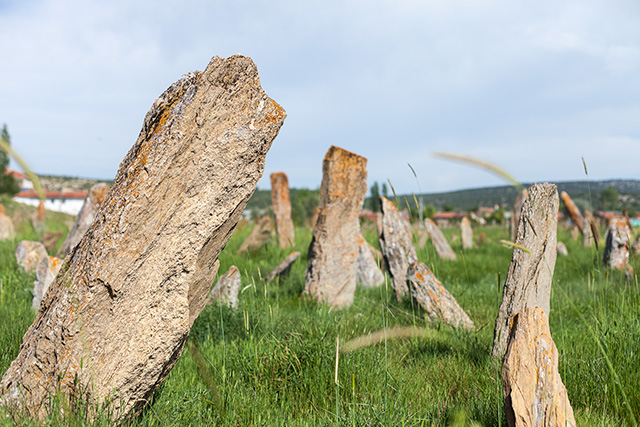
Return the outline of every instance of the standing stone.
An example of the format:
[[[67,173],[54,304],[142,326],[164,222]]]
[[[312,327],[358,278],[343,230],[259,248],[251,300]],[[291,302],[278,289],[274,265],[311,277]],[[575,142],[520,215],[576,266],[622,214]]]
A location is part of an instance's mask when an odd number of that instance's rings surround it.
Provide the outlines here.
[[[579,210],[568,194],[563,191],[559,194],[565,206],[573,223],[577,226],[581,233],[585,224],[584,219]]]
[[[589,247],[595,243],[597,246],[601,236],[597,227],[593,214],[589,211],[585,209],[584,222],[584,226],[582,235],[583,237],[583,247]]]
[[[211,291],[207,299],[207,303],[215,301],[228,305],[230,307],[237,309],[238,307],[238,295],[241,285],[241,276],[237,266],[231,266],[229,270],[219,278],[219,280]]]
[[[15,228],[13,223],[10,217],[5,214],[5,207],[0,204],[0,240],[4,240],[11,239],[15,237]]]
[[[59,241],[63,235],[63,231],[53,231],[51,232],[45,232],[40,239],[40,243],[44,245],[48,253],[56,253],[57,247]]]
[[[240,255],[248,251],[252,252],[261,248],[271,236],[273,232],[273,222],[268,215],[259,219],[254,227],[248,236],[238,249],[237,254]]]
[[[45,230],[46,226],[45,222],[46,218],[46,211],[44,201],[40,200],[39,204],[33,217],[32,218],[32,223],[33,227],[36,232],[42,232]]]
[[[392,279],[392,282],[398,301],[402,301],[409,292],[409,288],[407,284],[409,265],[418,261],[416,251],[411,241],[411,237],[407,232],[403,219],[393,203],[384,197],[380,197],[382,210],[382,234],[379,240],[386,266]]]
[[[256,66],[250,58],[236,55],[225,59],[214,57],[205,71],[186,74],[158,98],[147,115],[138,139],[121,164],[113,184],[94,221],[75,248],[65,259],[61,270],[45,295],[35,321],[25,334],[19,353],[0,381],[0,404],[41,419],[50,411],[49,398],[53,395],[77,397],[105,408],[112,418],[121,420],[140,411],[163,381],[179,358],[192,324],[205,306],[210,287],[219,266],[218,256],[230,237],[264,170],[265,157],[286,116],[285,111],[266,95],[260,84]]]
[[[468,217],[464,217],[461,221],[461,237],[463,249],[468,249],[473,247],[473,237],[471,225]]]
[[[580,228],[576,225],[575,224],[571,226],[570,232],[571,240],[573,241],[578,240],[581,234],[581,232]]]
[[[560,426],[575,427],[576,423],[569,399],[558,369],[558,351],[550,332],[547,313],[539,307],[529,307],[514,315],[509,335],[508,345],[503,363],[502,371],[505,399],[505,410],[509,427],[547,426],[551,427]]]
[[[275,268],[267,275],[266,280],[271,281],[278,277],[282,277],[287,276],[292,266],[299,257],[301,252],[295,251],[288,256]]]
[[[108,192],[109,188],[106,183],[99,183],[92,186],[86,198],[80,211],[76,217],[75,221],[60,249],[58,255],[63,258],[74,248],[91,225],[97,213],[100,206],[104,200]]]
[[[23,269],[29,272],[34,272],[41,261],[48,257],[46,249],[42,243],[33,241],[21,241],[18,245],[15,251],[15,254],[17,262]]]
[[[36,279],[34,283],[33,297],[32,304],[32,308],[37,311],[44,296],[47,290],[57,275],[62,265],[61,261],[58,257],[48,256],[39,263],[36,269]]]
[[[366,287],[376,287],[382,285],[384,282],[384,275],[380,269],[369,244],[361,235],[360,235],[358,245],[357,270],[356,283]]]
[[[428,233],[433,243],[437,253],[441,259],[455,260],[457,259],[456,255],[451,248],[444,235],[432,219],[428,218],[424,221]]]
[[[521,213],[522,206],[527,197],[527,189],[522,189],[518,194],[515,199],[514,204],[514,209],[513,214],[510,221],[511,227],[511,238],[514,242],[516,238],[517,229]]]
[[[568,251],[565,244],[562,242],[558,241],[557,244],[557,254],[562,256],[566,256],[568,255]]]
[[[411,264],[409,271],[409,278],[411,285],[411,294],[416,301],[424,310],[431,322],[440,321],[455,328],[463,328],[471,331],[474,327],[473,321],[459,305],[453,296],[448,292],[430,269],[423,263],[419,261]]]
[[[548,314],[550,307],[550,291],[557,254],[557,218],[559,202],[556,186],[552,184],[534,184],[529,188],[528,196],[523,205],[515,243],[521,247],[527,249],[529,253],[518,247],[514,247],[512,259],[504,287],[502,300],[496,321],[495,328],[492,355],[497,358],[502,358],[506,349],[511,317],[526,307],[540,307]]]
[[[275,219],[276,230],[280,248],[287,248],[294,245],[294,227],[291,215],[291,206],[289,194],[289,188],[287,175],[283,172],[271,173],[271,191],[272,203]]]
[[[606,234],[606,245],[604,250],[603,259],[605,266],[620,270],[627,270],[632,267],[628,265],[631,234],[629,228],[625,219],[621,217],[614,217],[610,222]]]
[[[325,156],[323,164],[323,176],[319,196],[319,212],[318,219],[313,231],[313,237],[309,248],[307,268],[305,278],[306,285],[303,293],[334,307],[346,307],[352,304],[356,285],[359,227],[359,215],[368,188],[366,182],[367,173],[366,168],[367,159],[338,147],[332,146]]]

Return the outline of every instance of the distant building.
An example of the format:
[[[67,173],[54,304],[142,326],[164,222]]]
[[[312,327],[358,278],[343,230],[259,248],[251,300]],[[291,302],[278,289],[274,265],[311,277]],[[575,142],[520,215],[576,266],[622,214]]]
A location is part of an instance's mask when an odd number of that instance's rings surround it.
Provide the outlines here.
[[[77,215],[81,209],[87,194],[85,191],[71,191],[67,192],[53,191],[45,191],[45,209],[51,211],[62,212],[73,215]],[[39,205],[40,200],[35,190],[31,189],[27,189],[15,195],[13,199],[17,202],[36,207]]]
[[[467,216],[467,212],[436,212],[432,218],[440,228],[446,228],[451,226],[455,223],[457,223]]]
[[[24,191],[34,188],[33,183],[29,180],[27,175],[23,173],[10,168],[6,168],[5,173],[7,175],[12,175],[18,183],[21,190]]]

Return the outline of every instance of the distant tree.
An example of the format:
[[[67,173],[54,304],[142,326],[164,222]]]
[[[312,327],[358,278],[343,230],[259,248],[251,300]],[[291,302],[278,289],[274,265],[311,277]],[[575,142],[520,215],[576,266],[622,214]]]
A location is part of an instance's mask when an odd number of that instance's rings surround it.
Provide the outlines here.
[[[489,220],[494,223],[500,224],[504,224],[506,211],[504,208],[498,208],[490,215]]]
[[[377,181],[373,183],[373,184],[370,188],[371,195],[370,206],[371,211],[375,212],[379,212],[381,211],[380,200],[379,185]]]
[[[455,206],[454,206],[450,204],[444,204],[443,207],[443,211],[447,212],[451,212],[455,211]]]
[[[13,176],[6,173],[6,170],[9,164],[9,155],[4,150],[0,150],[0,194],[7,194],[14,195],[20,191],[20,186]],[[6,144],[10,144],[10,136],[7,129],[7,125],[4,124],[0,133],[0,137]]]
[[[600,197],[603,209],[607,210],[610,209],[615,209],[617,204],[618,196],[618,191],[615,187],[611,186],[602,191]]]
[[[435,214],[436,213],[436,209],[434,205],[432,204],[430,204],[426,206],[423,211],[423,216],[426,218],[432,218]]]
[[[386,183],[383,182],[381,187],[382,195],[386,198],[388,199],[389,197],[388,192],[388,188],[386,184]]]
[[[292,189],[290,193],[291,206],[292,212],[291,210],[292,219],[295,225],[301,226],[307,223],[311,218],[318,204],[318,190],[300,189]]]

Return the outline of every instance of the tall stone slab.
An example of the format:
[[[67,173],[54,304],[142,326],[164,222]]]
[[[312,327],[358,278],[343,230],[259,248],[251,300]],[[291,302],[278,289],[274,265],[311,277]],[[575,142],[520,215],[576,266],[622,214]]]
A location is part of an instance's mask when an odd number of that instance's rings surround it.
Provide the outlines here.
[[[261,89],[256,66],[250,58],[236,55],[225,59],[214,57],[204,72],[187,73],[158,98],[147,115],[137,141],[121,163],[113,184],[92,225],[65,259],[61,270],[45,295],[35,321],[25,334],[19,353],[0,382],[0,404],[42,418],[49,410],[49,397],[56,394],[71,399],[76,395],[107,408],[114,419],[121,419],[141,410],[178,360],[192,324],[202,310],[219,265],[218,255],[229,239],[264,169],[265,157],[287,113]]]
[[[437,253],[441,259],[452,260],[456,260],[458,256],[456,256],[441,230],[437,227],[436,223],[430,218],[426,218],[424,222],[428,233],[433,243]]]
[[[468,217],[464,217],[461,221],[460,228],[461,226],[461,237],[463,249],[469,249],[473,247],[473,234],[470,222]]]
[[[559,374],[558,363],[558,351],[550,332],[547,312],[538,307],[529,307],[516,314],[511,320],[512,326],[510,330],[508,344],[502,367],[502,374],[505,398],[505,410],[509,427],[559,426],[576,427],[576,422],[566,389]]]
[[[5,214],[5,207],[0,204],[0,240],[4,240],[11,239],[15,237],[15,228],[13,222],[10,217]]]
[[[207,299],[207,302],[216,301],[227,305],[232,308],[238,308],[238,296],[241,286],[241,277],[240,272],[236,266],[231,266],[227,272],[221,276],[216,284],[211,291]]]
[[[380,197],[382,210],[382,233],[379,240],[386,267],[391,277],[394,290],[398,301],[402,301],[405,297],[409,295],[409,288],[407,284],[409,265],[418,261],[416,251],[401,215],[393,203],[384,197]]]
[[[248,251],[252,252],[257,250],[264,245],[271,236],[273,231],[273,222],[268,215],[259,219],[254,227],[243,243],[241,245],[237,252],[238,256]]]
[[[570,197],[567,192],[561,191],[560,196],[566,208],[573,223],[579,228],[581,233],[585,225],[584,218],[581,214],[578,208]]]
[[[455,328],[462,328],[471,331],[474,327],[474,323],[464,310],[460,306],[452,295],[448,292],[430,269],[423,263],[418,261],[410,265],[409,274],[409,278],[411,285],[411,293],[414,299],[425,312],[430,321],[440,321]]]
[[[32,308],[37,311],[44,296],[50,285],[54,280],[58,273],[62,265],[61,261],[58,257],[48,256],[40,262],[36,268],[36,279],[34,282]]]
[[[335,307],[346,307],[352,305],[356,284],[358,241],[360,235],[359,216],[367,190],[366,175],[366,167],[367,159],[333,145],[326,154],[323,163],[323,176],[319,196],[319,212],[308,254],[308,261],[305,277],[305,285],[304,294]]]
[[[58,253],[59,257],[64,258],[80,240],[84,234],[89,228],[93,221],[97,213],[100,206],[106,197],[109,187],[106,183],[98,183],[91,187],[80,211],[76,217],[75,221],[69,232]]]
[[[528,307],[540,307],[548,314],[550,306],[550,293],[552,280],[557,254],[557,218],[559,202],[556,186],[552,184],[534,184],[529,188],[527,198],[522,207],[518,230],[510,266],[504,287],[502,300],[496,320],[492,353],[495,358],[503,358],[509,333],[510,321],[513,315]]]
[[[514,204],[514,208],[510,223],[511,225],[511,238],[514,242],[516,238],[517,229],[521,213],[522,206],[527,197],[528,192],[527,189],[522,189],[518,194],[515,199]]]
[[[294,227],[291,215],[291,206],[289,194],[288,176],[283,172],[271,173],[271,193],[272,203],[275,219],[276,230],[279,244],[281,248],[287,248],[294,245]]]
[[[356,283],[365,287],[376,287],[384,284],[384,275],[380,269],[372,251],[372,249],[366,240],[361,236],[359,236],[358,247],[357,268]]]
[[[605,266],[624,271],[632,267],[629,264],[629,258],[631,234],[630,230],[625,219],[621,217],[614,217],[610,222],[607,229],[605,241],[606,243],[603,255],[603,261]]]

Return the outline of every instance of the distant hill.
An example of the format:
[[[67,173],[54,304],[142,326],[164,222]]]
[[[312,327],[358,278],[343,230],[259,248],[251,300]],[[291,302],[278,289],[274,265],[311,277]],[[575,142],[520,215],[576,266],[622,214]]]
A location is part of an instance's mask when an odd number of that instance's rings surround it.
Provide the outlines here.
[[[607,180],[586,182],[588,181],[557,182],[558,192],[566,191],[580,208],[603,209],[604,207],[601,198],[602,191],[611,187],[617,188],[618,195],[617,209],[627,208],[640,210],[640,180]],[[462,190],[452,192],[415,195],[422,198],[424,205],[432,204],[439,210],[449,207],[453,207],[457,210],[467,210],[482,206],[489,207],[496,205],[507,208],[512,207],[518,190],[510,186],[481,188]],[[407,198],[411,201],[414,195],[408,193]],[[527,183],[523,186],[528,187],[532,183]],[[403,200],[405,195],[400,196]]]

